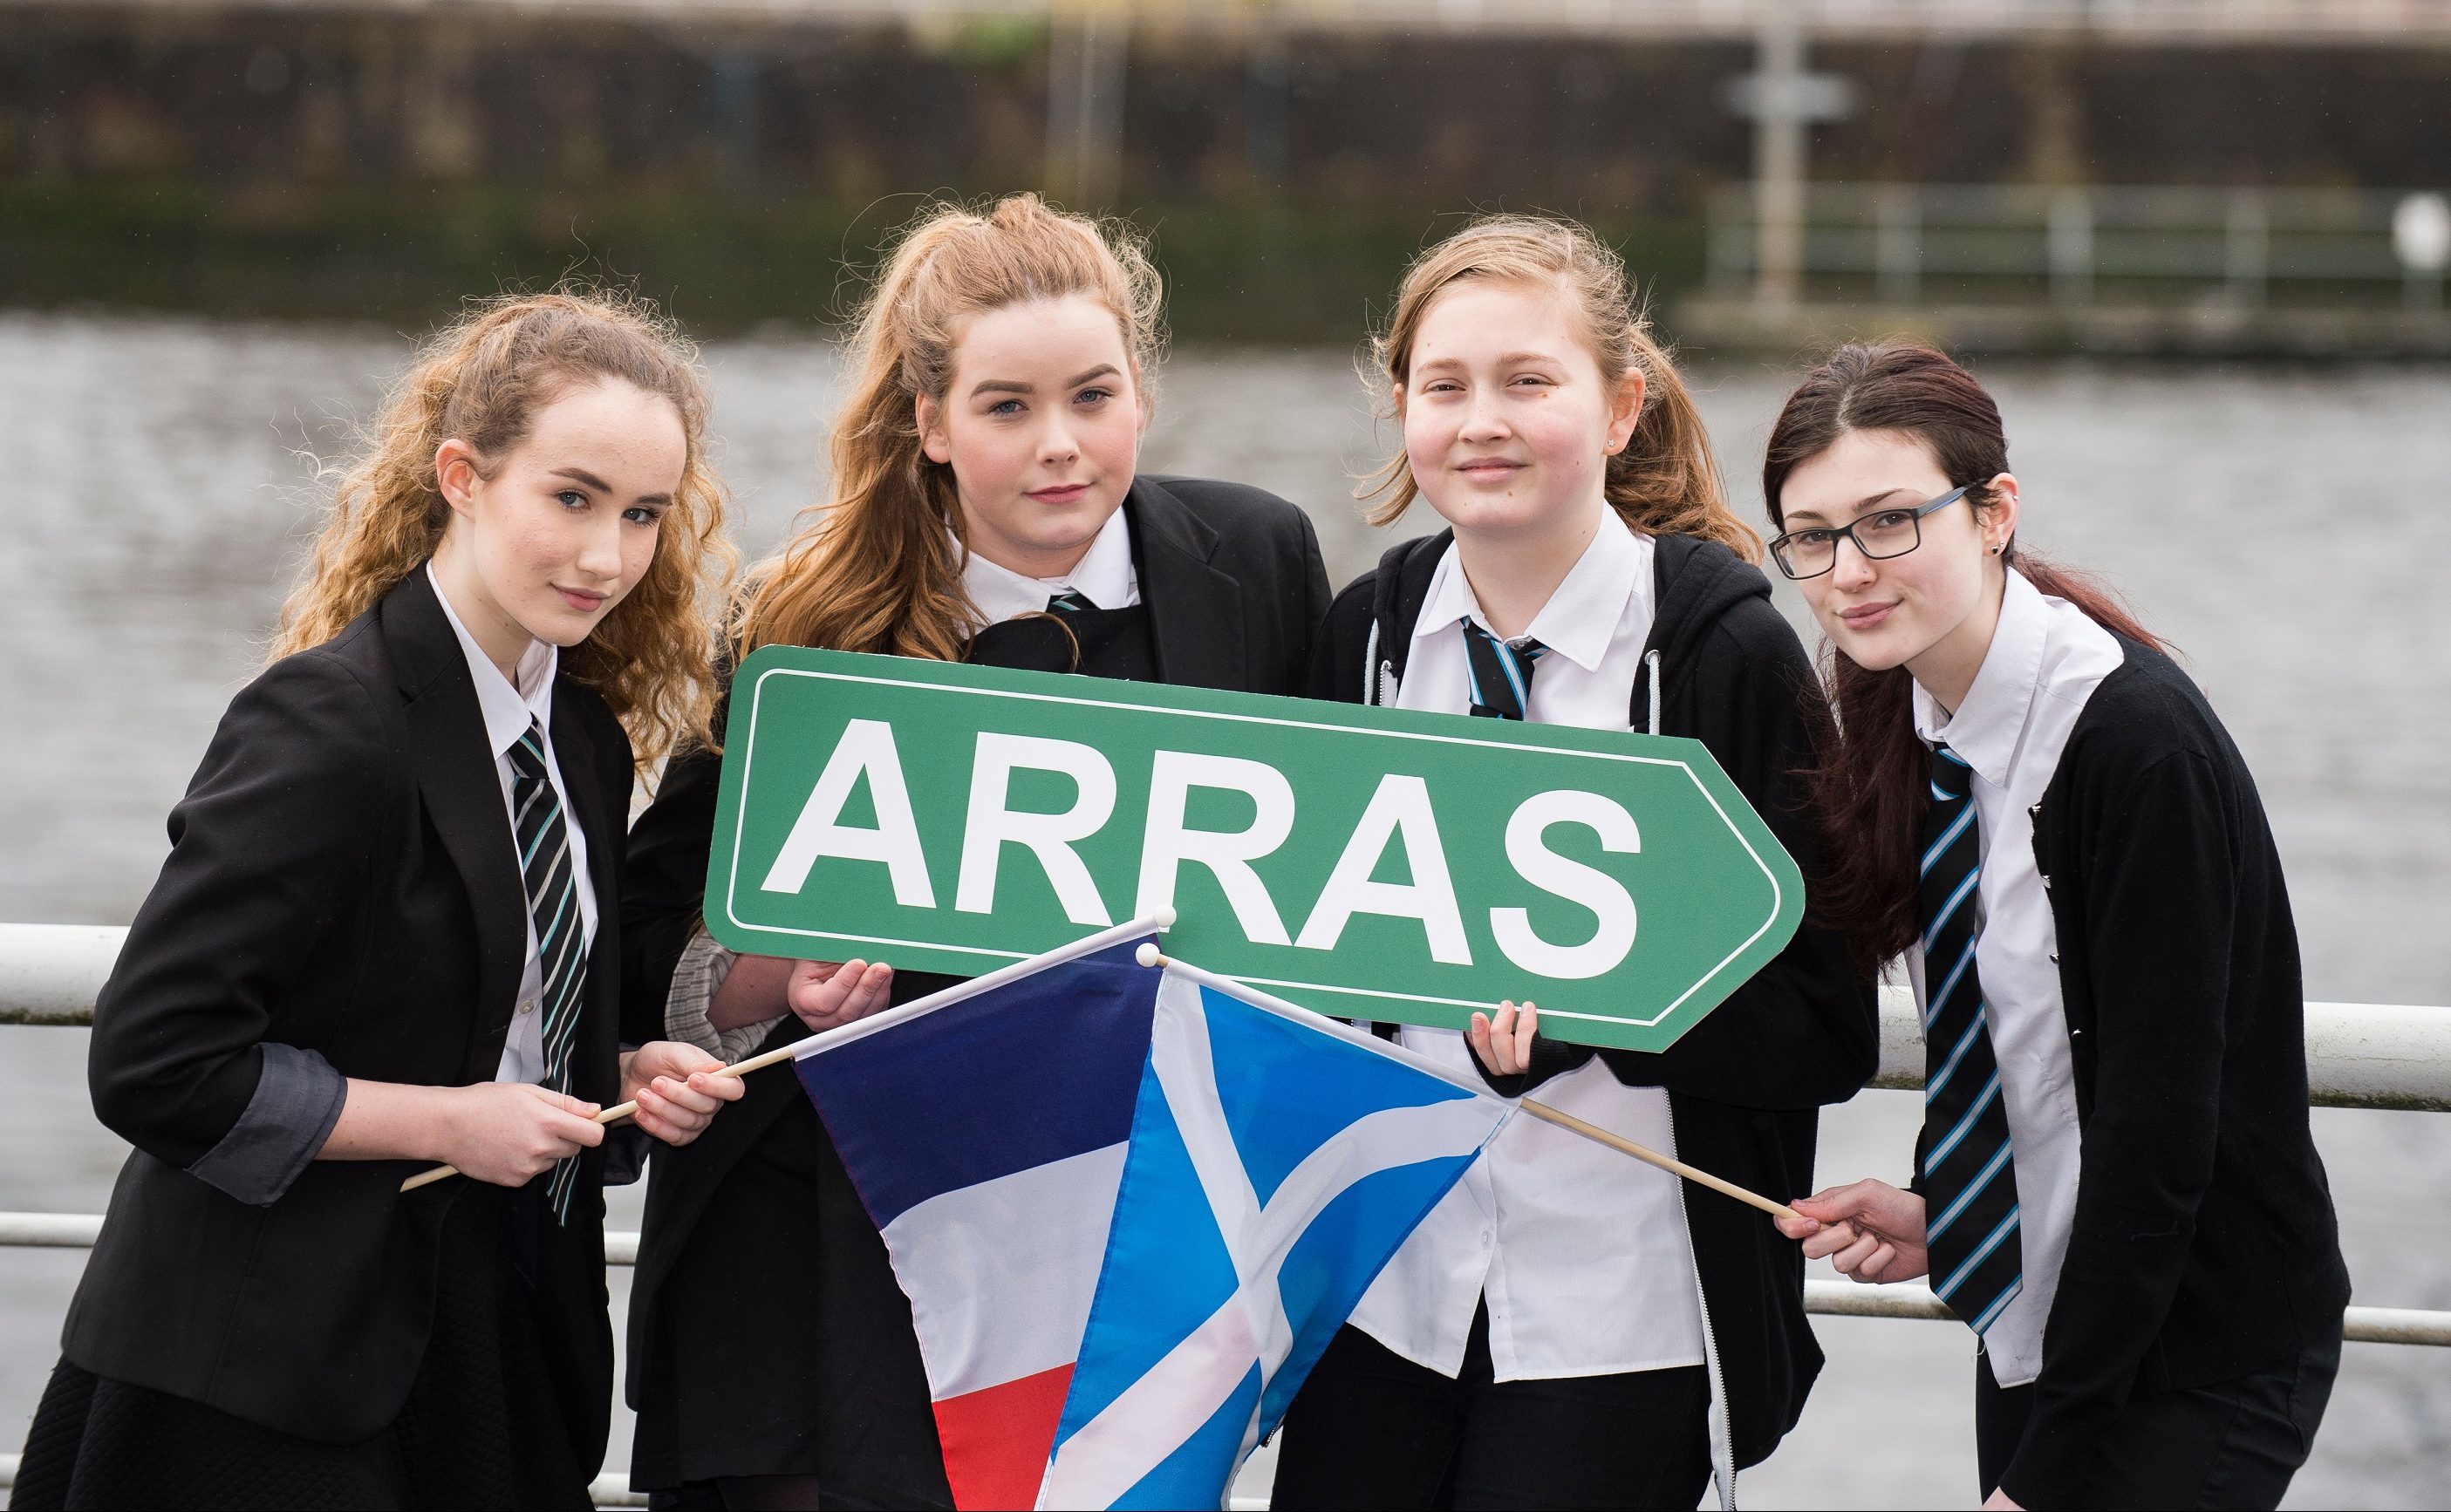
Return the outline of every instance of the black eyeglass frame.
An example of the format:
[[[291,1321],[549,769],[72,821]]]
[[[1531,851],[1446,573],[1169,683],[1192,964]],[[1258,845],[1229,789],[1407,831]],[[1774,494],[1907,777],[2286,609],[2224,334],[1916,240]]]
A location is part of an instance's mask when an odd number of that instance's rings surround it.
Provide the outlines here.
[[[1851,541],[1867,560],[1887,560],[1909,554],[1920,546],[1920,520],[1965,496],[1973,485],[1968,484],[1904,513],[1908,515],[1915,538],[1899,552],[1884,553],[1873,552],[1855,533],[1865,519],[1900,511],[1886,509],[1873,511],[1844,527],[1813,527],[1808,530],[1784,533],[1768,543],[1767,551],[1785,576],[1799,582],[1834,572],[1839,540]],[[1797,535],[1826,530],[1832,536],[1832,564],[1814,572],[1798,572],[1790,566],[1785,549]]]

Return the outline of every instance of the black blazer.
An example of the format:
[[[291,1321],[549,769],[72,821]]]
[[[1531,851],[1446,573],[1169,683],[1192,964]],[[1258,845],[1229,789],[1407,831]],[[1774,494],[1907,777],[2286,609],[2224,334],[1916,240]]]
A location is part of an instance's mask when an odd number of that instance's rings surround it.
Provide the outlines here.
[[[1162,683],[1278,694],[1299,693],[1310,654],[1310,638],[1330,596],[1314,529],[1300,510],[1265,492],[1227,482],[1145,475],[1137,478],[1125,502]],[[633,829],[625,909],[624,1027],[631,1039],[662,1038],[665,1002],[677,958],[699,924],[721,761],[702,750],[675,760],[654,804]],[[749,1093],[686,1149],[657,1152],[629,1311],[629,1399],[637,1406],[655,1360],[660,1289],[725,1178],[789,1104],[804,1095],[787,1067],[751,1076]],[[778,1043],[803,1033],[789,1021],[777,1030]]]
[[[2302,980],[2296,934],[2276,846],[2248,768],[2201,691],[2166,655],[2124,641],[2124,661],[2087,700],[2033,818],[2033,851],[2053,915],[2083,1153],[2072,1229],[2047,1327],[2030,1422],[2000,1484],[2024,1506],[2073,1505],[2088,1484],[2101,1431],[2129,1399],[2237,1379],[2338,1337],[2349,1292],[2325,1173],[2310,1134]]]
[[[168,827],[172,849],[97,1002],[89,1071],[97,1116],[133,1145],[65,1326],[64,1353],[88,1371],[192,1400],[283,1432],[328,1444],[363,1441],[397,1417],[419,1369],[432,1319],[437,1240],[461,1179],[400,1194],[412,1162],[314,1162],[268,1206],[250,1206],[186,1172],[237,1124],[254,1095],[266,1042],[316,1053],[345,1077],[445,1086],[488,1080],[497,1071],[524,962],[528,904],[468,666],[424,572],[418,571],[328,644],[275,663],[234,699]],[[554,688],[552,740],[600,901],[575,1064],[578,1095],[609,1103],[618,1088],[618,886],[632,764],[626,734],[596,694],[563,676]],[[601,1367],[596,1410],[609,1413],[611,1354],[601,1255],[600,1151],[589,1152],[571,1224],[546,1236],[539,1266],[561,1352]]]

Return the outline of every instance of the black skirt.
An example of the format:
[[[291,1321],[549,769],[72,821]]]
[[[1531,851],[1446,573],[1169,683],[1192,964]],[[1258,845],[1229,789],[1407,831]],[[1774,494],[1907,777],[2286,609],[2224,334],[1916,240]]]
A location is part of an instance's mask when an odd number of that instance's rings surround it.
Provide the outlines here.
[[[727,1116],[764,1112],[772,1121],[720,1178],[652,1304],[659,1309],[653,1357],[640,1373],[632,1483],[642,1490],[670,1491],[730,1477],[808,1476],[838,1504],[949,1509],[952,1504],[909,1301],[897,1283],[885,1244],[790,1066],[752,1074],[750,1097],[778,1105],[754,1111],[744,1099]],[[658,1158],[657,1181],[691,1180],[691,1147],[679,1161]],[[943,982],[912,973],[896,977],[897,997]]]
[[[541,1182],[515,1192],[471,1182],[455,1200],[441,1236],[434,1328],[407,1402],[390,1426],[361,1444],[327,1444],[283,1433],[181,1397],[92,1374],[64,1359],[56,1366],[32,1423],[11,1500],[11,1508],[256,1508],[590,1507],[589,1480],[601,1456],[602,1406],[567,1402],[538,1319],[533,1280]]]

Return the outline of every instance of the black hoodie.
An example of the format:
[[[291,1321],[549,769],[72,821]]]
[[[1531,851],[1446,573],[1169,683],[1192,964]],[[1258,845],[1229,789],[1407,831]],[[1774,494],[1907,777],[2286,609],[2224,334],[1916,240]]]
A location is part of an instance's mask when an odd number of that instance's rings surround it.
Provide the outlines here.
[[[1517,1095],[1598,1055],[1625,1084],[1666,1088],[1679,1158],[1755,1192],[1784,1201],[1812,1192],[1818,1107],[1850,1099],[1877,1069],[1878,1035],[1874,986],[1853,968],[1838,936],[1806,922],[1784,950],[1666,1052],[1647,1055],[1536,1039],[1531,1072],[1489,1080],[1503,1095]],[[1812,882],[1818,853],[1802,771],[1812,759],[1803,700],[1819,696],[1805,649],[1771,603],[1768,579],[1723,546],[1692,536],[1655,536],[1656,611],[1628,713],[1633,729],[1700,739]],[[1737,1468],[1761,1462],[1795,1422],[1823,1358],[1802,1310],[1802,1254],[1761,1212],[1702,1188],[1687,1186],[1684,1203]],[[1313,651],[1310,696],[1350,703],[1381,703],[1402,675],[1416,623],[1452,532],[1399,544],[1336,598]]]

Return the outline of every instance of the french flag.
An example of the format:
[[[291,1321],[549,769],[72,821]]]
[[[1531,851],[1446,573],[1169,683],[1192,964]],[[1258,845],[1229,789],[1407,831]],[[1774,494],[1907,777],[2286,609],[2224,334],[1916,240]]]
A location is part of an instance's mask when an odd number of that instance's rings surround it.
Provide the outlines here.
[[[1161,974],[1137,964],[1131,939],[1047,969],[933,1006],[920,1001],[822,1037],[796,1066],[880,1231],[914,1313],[951,1487],[961,1509],[1033,1506],[1046,1471],[1096,1289],[1126,1155]]]
[[[810,1040],[798,1072],[882,1234],[912,1309],[951,1490],[959,1508],[1221,1505],[1236,1470],[1276,1425],[1318,1355],[1402,1240],[1456,1181],[1512,1111],[1484,1089],[1336,1022],[1178,963],[1141,964],[1151,926],[1135,923]]]

